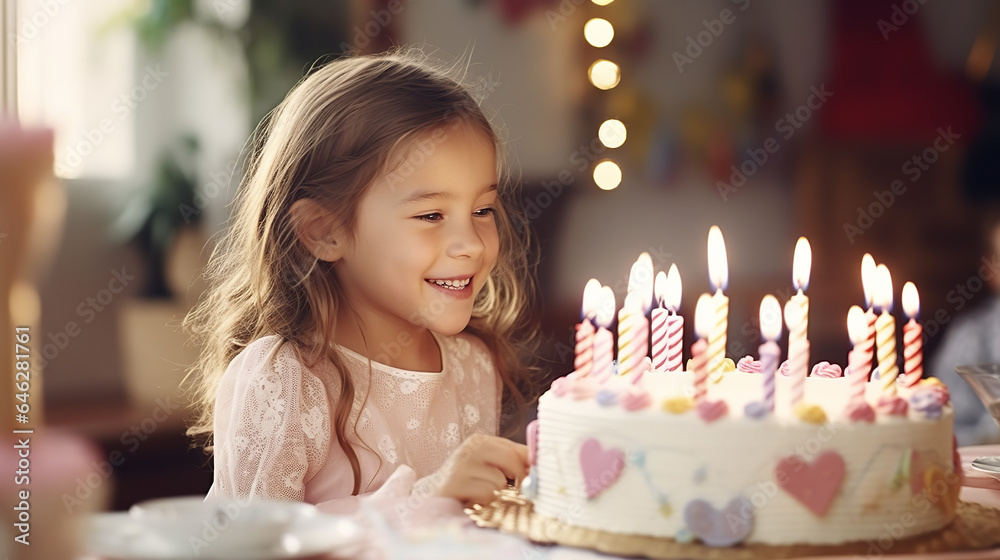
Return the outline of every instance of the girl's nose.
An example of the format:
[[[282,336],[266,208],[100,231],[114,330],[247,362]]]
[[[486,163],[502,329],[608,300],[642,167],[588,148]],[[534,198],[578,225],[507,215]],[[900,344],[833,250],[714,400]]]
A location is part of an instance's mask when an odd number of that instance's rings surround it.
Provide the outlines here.
[[[448,241],[447,252],[448,256],[455,258],[477,258],[482,255],[485,247],[482,237],[475,224],[471,221],[464,220],[460,221],[456,220],[453,224],[451,234]]]

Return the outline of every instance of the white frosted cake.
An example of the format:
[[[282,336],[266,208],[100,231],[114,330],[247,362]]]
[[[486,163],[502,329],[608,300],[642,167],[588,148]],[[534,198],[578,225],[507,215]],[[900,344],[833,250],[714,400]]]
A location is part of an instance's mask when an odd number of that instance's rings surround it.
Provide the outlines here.
[[[522,491],[533,500],[535,512],[570,525],[608,532],[668,538],[714,546],[760,543],[773,545],[826,544],[906,538],[944,528],[954,517],[960,480],[952,430],[953,414],[946,388],[929,378],[901,391],[893,411],[880,406],[878,382],[867,382],[866,402],[877,403],[867,415],[850,415],[848,378],[806,377],[804,398],[793,411],[788,403],[791,378],[779,374],[774,377],[774,411],[758,413],[764,375],[736,370],[710,378],[703,405],[693,406],[691,373],[650,371],[625,377],[611,375],[602,380],[573,374],[557,380],[539,400],[538,419],[529,426],[532,472]]]

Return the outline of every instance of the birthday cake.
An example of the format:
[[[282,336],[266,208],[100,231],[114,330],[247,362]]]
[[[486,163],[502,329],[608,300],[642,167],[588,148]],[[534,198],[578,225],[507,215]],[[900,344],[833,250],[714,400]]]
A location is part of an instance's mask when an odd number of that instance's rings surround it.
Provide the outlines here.
[[[612,533],[671,539],[717,547],[748,545],[829,545],[868,541],[884,547],[902,539],[942,529],[954,518],[961,481],[953,431],[953,413],[947,389],[935,379],[921,379],[921,373],[868,379],[875,342],[863,370],[865,345],[854,347],[846,376],[839,366],[820,362],[807,372],[790,342],[790,359],[778,369],[774,354],[761,345],[761,362],[750,357],[709,369],[703,339],[692,348],[693,360],[684,368],[651,367],[650,361],[629,369],[628,341],[619,316],[617,371],[602,364],[600,343],[591,326],[578,327],[576,371],[557,380],[539,400],[538,418],[528,426],[530,473],[521,490],[533,503],[536,514],[576,527]],[[884,370],[896,359],[878,349]],[[654,317],[653,354],[659,338]],[[640,328],[638,336],[644,343],[649,334]]]

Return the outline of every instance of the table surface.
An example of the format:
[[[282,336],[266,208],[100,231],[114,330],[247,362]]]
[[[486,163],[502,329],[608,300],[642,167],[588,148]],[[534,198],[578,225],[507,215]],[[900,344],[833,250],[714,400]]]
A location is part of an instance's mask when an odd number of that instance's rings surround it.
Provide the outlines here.
[[[515,558],[546,560],[596,560],[612,558],[591,551],[561,546],[540,546],[530,543],[519,537],[487,529],[480,529],[455,522],[407,538],[383,532],[378,537],[385,552],[373,554],[368,550],[356,558],[456,558],[485,557],[502,559]],[[966,447],[959,450],[964,468],[964,480],[960,497],[963,501],[980,503],[1000,509],[1000,480],[971,469],[970,462],[977,457],[991,455],[1000,455],[1000,445]],[[958,553],[907,555],[888,555],[893,560],[947,560],[1000,559],[1000,547],[990,550]],[[821,557],[811,556],[810,560],[847,560],[853,556],[831,556]],[[93,556],[85,556],[78,560],[102,560]]]

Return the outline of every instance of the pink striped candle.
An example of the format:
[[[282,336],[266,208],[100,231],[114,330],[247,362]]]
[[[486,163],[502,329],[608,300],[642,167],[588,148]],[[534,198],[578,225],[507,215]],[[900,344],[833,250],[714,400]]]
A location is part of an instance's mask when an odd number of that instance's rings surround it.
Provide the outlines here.
[[[916,320],[919,310],[919,296],[915,285],[911,282],[907,282],[904,286],[902,292],[902,301],[904,312],[909,319],[903,329],[904,351],[904,378],[903,383],[904,387],[911,388],[917,384],[923,376],[922,357],[922,327]]]
[[[765,342],[760,345],[758,350],[760,359],[762,363],[763,385],[763,406],[765,411],[773,412],[774,408],[775,380],[775,375],[780,357],[780,348],[776,341],[780,338],[782,327],[782,316],[780,304],[774,296],[769,294],[762,299],[760,310],[760,316],[761,332]]]
[[[654,275],[652,261],[648,253],[642,252],[632,267],[629,276],[627,296],[619,314],[618,329],[618,375],[627,375],[639,372],[649,352],[649,322],[646,317],[652,304]]]
[[[683,362],[682,352],[684,319],[679,314],[682,287],[680,277],[676,265],[672,264],[667,275],[662,272],[657,273],[654,290],[656,299],[660,307],[653,310],[653,361],[654,369],[658,371],[682,371]]]
[[[695,330],[698,340],[692,347],[692,368],[694,372],[694,395],[693,399],[696,404],[706,401],[707,394],[708,364],[708,343],[706,339],[708,334],[715,325],[715,308],[710,296],[702,293],[696,305],[695,318]]]
[[[585,286],[581,316],[581,322],[576,324],[574,370],[579,377],[588,376],[593,368],[593,353],[595,329],[593,321],[596,314],[597,300],[600,294],[601,284],[595,279],[590,279]]]
[[[875,296],[875,303],[881,312],[876,321],[876,343],[882,393],[892,396],[896,396],[896,379],[899,373],[897,361],[895,318],[890,314],[893,302],[891,274],[885,265],[877,265],[877,282]]]
[[[614,293],[610,287],[604,285],[600,290],[597,299],[599,303],[595,313],[595,322],[598,327],[593,340],[593,374],[598,381],[603,381],[611,375],[614,357],[614,338],[610,328],[613,322],[616,305]]]
[[[849,379],[850,387],[848,403],[848,410],[855,408],[866,402],[865,393],[870,374],[871,362],[864,347],[867,337],[867,319],[865,313],[860,307],[855,305],[850,308],[847,320],[848,331],[852,346],[848,359],[848,370],[846,375]]]
[[[876,331],[875,326],[877,318],[873,308],[875,287],[877,283],[876,264],[871,254],[866,253],[863,257],[861,267],[862,282],[866,308],[865,316],[866,322],[865,338],[859,348],[867,357],[867,365],[862,367],[870,374],[875,356],[875,337]]]

